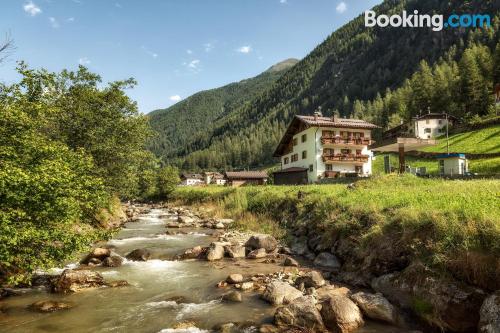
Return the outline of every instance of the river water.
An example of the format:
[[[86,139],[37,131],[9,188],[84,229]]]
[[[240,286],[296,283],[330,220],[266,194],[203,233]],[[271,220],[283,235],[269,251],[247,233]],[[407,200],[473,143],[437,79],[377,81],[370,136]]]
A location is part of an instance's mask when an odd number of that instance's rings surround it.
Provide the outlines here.
[[[32,290],[21,296],[12,297],[0,302],[0,332],[7,333],[46,332],[143,332],[151,333],[188,332],[206,332],[216,326],[225,323],[238,323],[233,332],[258,332],[255,327],[264,322],[271,322],[275,309],[260,299],[255,292],[244,292],[242,303],[224,303],[220,300],[223,293],[228,291],[214,286],[233,272],[251,276],[256,273],[270,273],[283,270],[282,266],[249,260],[212,262],[202,261],[170,261],[173,256],[197,245],[206,246],[213,241],[212,230],[184,230],[186,234],[166,235],[165,223],[176,216],[165,216],[165,210],[155,209],[141,216],[137,222],[130,222],[107,244],[115,247],[114,251],[123,256],[135,248],[148,248],[152,253],[152,259],[146,262],[125,261],[123,265],[117,268],[95,267],[108,281],[125,280],[132,286],[116,288],[100,288],[67,295],[52,294],[42,290]],[[72,309],[49,313],[36,313],[29,309],[29,305],[40,300],[54,300],[68,302],[74,305]],[[369,322],[360,332],[403,332],[397,328]],[[178,322],[193,322],[197,328],[183,329],[172,329]],[[54,274],[63,270],[55,268]]]

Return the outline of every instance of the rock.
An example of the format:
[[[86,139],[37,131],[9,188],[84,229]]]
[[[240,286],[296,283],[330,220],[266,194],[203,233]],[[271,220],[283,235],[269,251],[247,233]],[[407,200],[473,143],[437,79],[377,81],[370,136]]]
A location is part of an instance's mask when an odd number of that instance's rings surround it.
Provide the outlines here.
[[[322,274],[317,271],[310,271],[301,276],[299,276],[296,280],[296,284],[299,285],[303,283],[305,288],[314,287],[314,288],[318,288],[324,285],[325,285],[325,281],[322,275]]]
[[[479,319],[479,310],[486,296],[482,290],[469,286],[450,277],[445,277],[419,263],[414,263],[401,272],[386,274],[372,280],[371,286],[376,291],[381,293],[392,303],[404,308],[412,309],[415,314],[429,323],[446,331],[465,332],[477,330]]]
[[[380,293],[374,294],[363,292],[357,292],[350,297],[354,301],[367,317],[375,320],[384,321],[393,324],[397,324],[397,314],[396,310],[392,304],[385,298]]]
[[[289,303],[295,299],[303,296],[302,292],[285,282],[277,281],[273,281],[267,285],[265,290],[261,297],[263,299],[274,305],[280,305]]]
[[[244,291],[253,289],[254,287],[254,283],[250,281],[246,282],[244,282],[240,284],[240,289]]]
[[[291,257],[287,256],[284,262],[284,266],[298,267],[299,265],[299,264],[296,260]]]
[[[244,247],[240,245],[231,245],[229,246],[225,246],[224,249],[227,256],[231,258],[243,258],[246,256],[246,252],[245,247]]]
[[[134,261],[146,261],[150,259],[151,255],[151,253],[146,249],[136,249],[126,255],[126,259]]]
[[[304,328],[313,330],[314,332],[321,331],[324,327],[323,321],[320,314],[315,305],[313,296],[303,296],[296,299],[291,303],[281,307],[276,310],[274,317],[275,324],[279,326],[288,326]]]
[[[103,260],[111,254],[111,250],[106,248],[94,248],[85,258],[80,261],[81,264],[87,264],[91,263],[95,264],[100,264],[102,260]],[[92,262],[92,259],[96,259],[100,261],[96,262],[95,260]]]
[[[96,258],[92,258],[88,261],[88,265],[93,266],[99,265],[103,262],[100,259]]]
[[[167,223],[166,227],[169,228],[181,228],[181,225],[178,223],[174,222],[171,222]]]
[[[234,323],[223,323],[225,324],[221,324],[214,326],[213,330],[216,332],[221,333],[229,333],[233,332],[233,327],[234,329],[235,325]]]
[[[334,332],[345,333],[353,332],[364,324],[360,310],[355,303],[351,301],[348,297],[339,295],[334,295],[322,303],[321,314],[325,325]]]
[[[478,333],[496,333],[500,332],[500,291],[496,291],[495,293],[487,297],[484,301],[480,309],[480,319],[478,327]]]
[[[213,261],[222,259],[224,256],[224,248],[222,244],[215,242],[213,243],[212,243],[208,249],[206,259],[209,261]]]
[[[298,255],[303,255],[307,253],[309,251],[307,243],[307,238],[305,237],[297,237],[292,240],[291,246],[290,248],[292,252]]]
[[[59,277],[54,283],[54,291],[60,293],[77,292],[86,289],[99,287],[104,285],[104,280],[102,276],[97,272],[89,270],[70,270],[68,269],[63,271],[63,272]]]
[[[227,277],[226,282],[228,282],[230,284],[235,284],[243,282],[243,276],[240,274],[231,274]]]
[[[54,312],[56,311],[69,309],[73,307],[73,305],[69,303],[47,300],[43,300],[45,301],[38,301],[30,305],[30,308],[34,310],[34,311],[47,313],[48,312]]]
[[[232,291],[228,293],[227,293],[222,296],[222,300],[226,301],[235,302],[242,302],[242,296],[240,292],[236,291]]]
[[[220,223],[226,224],[230,224],[234,223],[234,220],[229,218],[224,218],[226,219],[217,219],[217,222]]]
[[[219,222],[220,223],[215,224],[214,228],[217,229],[224,229],[225,227],[225,225],[224,224]]]
[[[194,218],[187,216],[181,215],[179,216],[178,217],[178,222],[180,223],[187,224],[191,224],[195,221]]]
[[[125,280],[117,280],[115,281],[108,282],[107,281],[106,286],[113,288],[118,287],[129,286],[129,283]]]
[[[123,262],[123,258],[121,256],[117,255],[111,255],[103,260],[102,265],[108,267],[119,267],[121,266]]]
[[[273,237],[269,235],[262,234],[260,235],[255,235],[251,236],[249,240],[246,242],[245,246],[250,248],[254,250],[257,249],[263,248],[267,251],[270,252],[274,250],[275,250],[278,245],[278,244],[277,240]]]
[[[228,286],[228,283],[225,281],[221,281],[217,283],[216,287],[219,288],[224,288]]]
[[[317,289],[316,288],[316,293],[318,301],[322,302],[335,295],[346,296],[350,295],[350,291],[348,288],[344,287],[339,287],[332,285],[327,285]]]
[[[181,256],[182,259],[197,259],[202,257],[204,250],[201,246],[196,246],[196,247],[189,249],[186,250]]]
[[[9,288],[0,288],[0,300],[4,298],[15,296],[19,296],[20,294],[19,292],[13,289]]]
[[[277,333],[282,332],[279,328],[274,325],[268,324],[264,324],[259,327],[259,333]]]
[[[267,256],[266,250],[264,248],[261,248],[254,250],[250,252],[247,256],[248,259],[256,259],[263,258]]]
[[[336,256],[330,253],[326,252],[321,252],[314,260],[314,265],[319,266],[325,269],[337,271],[341,270],[340,269],[341,265],[339,261]]]

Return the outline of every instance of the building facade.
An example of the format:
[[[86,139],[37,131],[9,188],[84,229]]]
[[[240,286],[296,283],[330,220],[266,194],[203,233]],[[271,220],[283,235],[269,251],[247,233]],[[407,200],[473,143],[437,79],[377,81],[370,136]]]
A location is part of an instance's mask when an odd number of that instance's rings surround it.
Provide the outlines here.
[[[468,161],[465,156],[465,154],[455,153],[450,154],[442,154],[437,156],[438,161],[439,165],[439,171],[440,175],[445,176],[462,176],[468,174]]]
[[[203,173],[205,184],[210,185],[225,185],[226,181],[224,178],[224,175],[218,172],[205,172]]]
[[[279,157],[281,161],[280,180],[285,179],[287,170],[294,173],[301,169],[307,169],[307,183],[313,183],[326,178],[334,178],[344,176],[369,176],[372,172],[372,154],[368,147],[373,142],[371,138],[371,130],[379,127],[362,120],[331,117],[322,117],[318,112],[313,116],[295,116],[287,129],[274,154],[275,157]]]
[[[268,177],[267,173],[264,171],[237,171],[229,172],[228,170],[225,174],[226,185],[236,187],[250,185],[264,185],[267,183]]]
[[[398,137],[412,137],[420,139],[432,139],[446,134],[446,127],[451,126],[456,123],[457,119],[454,117],[445,113],[430,113],[413,118],[411,121],[390,129],[383,133],[384,139]]]
[[[181,181],[180,185],[185,186],[190,186],[201,185],[205,184],[203,176],[201,174],[189,173],[182,173],[180,177]]]

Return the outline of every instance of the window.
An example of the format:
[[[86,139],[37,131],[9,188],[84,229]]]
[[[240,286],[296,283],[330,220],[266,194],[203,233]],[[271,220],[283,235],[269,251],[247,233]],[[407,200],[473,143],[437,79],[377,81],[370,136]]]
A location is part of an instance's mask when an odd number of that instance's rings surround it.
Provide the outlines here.
[[[302,151],[302,159],[306,159],[307,157],[307,151]]]
[[[443,120],[441,119],[440,120],[439,118],[438,123],[440,126],[443,122]]]
[[[322,136],[326,138],[331,138],[335,137],[335,131],[323,130],[322,132]]]
[[[309,168],[309,172],[313,172],[313,168],[314,168],[312,163],[311,165],[310,163]]]
[[[341,149],[341,154],[347,155],[345,154],[349,154],[352,152],[348,149]]]
[[[324,155],[330,156],[334,155],[334,149],[329,148],[325,148],[324,151]]]
[[[332,165],[330,164],[326,164],[326,171],[332,171]]]
[[[293,154],[291,157],[291,161],[294,162],[298,161],[298,154]]]
[[[361,155],[362,151],[363,150],[358,150],[360,149],[356,150],[356,155]]]
[[[425,128],[424,131],[424,133],[431,133],[431,128]]]
[[[284,159],[284,164],[288,164],[289,163],[289,159],[290,158],[286,157]]]
[[[426,119],[426,124],[429,124],[430,122],[430,120],[428,119]]]
[[[294,138],[293,141],[293,146],[295,146],[299,143],[298,142],[297,138]]]
[[[307,134],[303,134],[301,137],[301,141],[302,143],[306,142],[307,138]]]

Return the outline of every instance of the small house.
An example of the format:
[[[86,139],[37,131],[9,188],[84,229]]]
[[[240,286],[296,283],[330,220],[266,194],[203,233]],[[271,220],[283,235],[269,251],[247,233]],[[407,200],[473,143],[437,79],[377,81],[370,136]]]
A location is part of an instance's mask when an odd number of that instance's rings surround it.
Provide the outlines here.
[[[439,165],[439,171],[440,175],[445,176],[449,176],[466,175],[468,172],[468,161],[465,156],[465,154],[454,153],[450,154],[442,154],[437,156],[438,161]]]
[[[428,113],[414,118],[410,121],[388,130],[383,133],[383,138],[386,139],[398,137],[425,139],[430,139],[446,134],[446,126],[451,126],[457,122],[457,118],[445,113]]]
[[[205,172],[203,173],[205,184],[210,185],[210,184],[215,185],[224,185],[226,182],[225,178],[224,180],[224,175],[218,172]]]
[[[201,174],[191,173],[182,173],[180,177],[181,181],[180,185],[187,186],[191,186],[200,185],[204,184],[204,179],[202,175]]]
[[[267,173],[264,171],[235,171],[231,172],[226,172],[225,175],[226,184],[230,186],[236,187],[244,185],[264,185],[267,183],[268,177]]]

